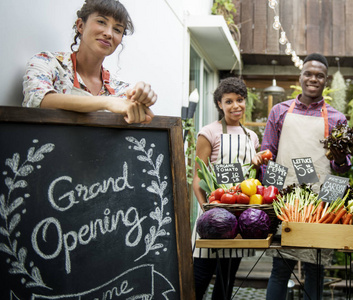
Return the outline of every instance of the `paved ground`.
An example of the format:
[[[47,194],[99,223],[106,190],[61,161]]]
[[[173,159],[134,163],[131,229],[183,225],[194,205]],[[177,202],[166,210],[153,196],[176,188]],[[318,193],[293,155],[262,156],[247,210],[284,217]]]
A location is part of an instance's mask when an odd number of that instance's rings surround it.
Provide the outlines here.
[[[234,286],[232,300],[266,300],[266,289],[244,288],[240,288],[236,295],[235,293],[238,288]],[[325,289],[323,297],[323,300],[343,300],[347,299],[345,294],[340,291],[332,291],[328,289]],[[294,290],[292,295],[290,295],[286,298],[289,300],[296,300],[303,299],[302,296],[300,298],[298,291]],[[210,284],[206,295],[203,300],[211,300],[212,291],[214,285]]]
[[[236,286],[233,290],[233,295],[232,299],[242,300],[261,299],[266,299],[266,290],[264,289],[244,288],[240,288],[237,293],[238,294],[234,295],[238,288]],[[211,300],[212,296],[213,285],[210,285],[207,294],[205,298],[204,296],[204,300]]]
[[[233,289],[233,295],[232,300],[266,300],[266,293],[267,281],[269,277],[272,266],[272,258],[265,255],[261,256],[263,251],[256,251],[255,257],[243,258],[237,273],[237,278],[234,285],[236,285]],[[323,300],[343,300],[347,299],[345,292],[341,289],[331,290],[328,286],[324,291]],[[288,296],[286,300],[299,300],[303,299],[302,292],[299,296],[299,289],[293,289],[293,293]],[[214,280],[211,283],[203,300],[211,300]],[[249,270],[253,267],[250,278],[244,281],[245,277],[249,274]],[[255,261],[260,258],[261,258],[255,267],[254,266]],[[238,290],[237,284],[243,286]],[[352,292],[351,299],[353,299],[353,290]],[[236,290],[238,294],[235,294]],[[293,281],[294,277],[292,277]]]

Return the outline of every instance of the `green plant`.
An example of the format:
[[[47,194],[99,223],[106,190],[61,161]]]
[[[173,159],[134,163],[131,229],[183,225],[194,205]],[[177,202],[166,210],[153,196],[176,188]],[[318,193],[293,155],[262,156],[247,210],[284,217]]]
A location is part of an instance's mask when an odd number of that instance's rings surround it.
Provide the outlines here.
[[[346,95],[347,87],[344,79],[340,71],[338,71],[334,73],[332,82],[331,84],[332,90],[330,93],[331,98],[332,96],[332,100],[330,104],[336,109],[341,112],[344,113],[346,109]]]
[[[341,252],[336,250],[334,250],[333,258],[332,261],[332,265],[335,266],[347,266],[348,270],[350,266],[349,265],[350,263],[347,258],[346,253]],[[338,268],[337,269],[328,271],[329,270],[325,270],[326,274],[326,276],[331,277],[346,279],[346,271]]]
[[[182,127],[184,131],[186,134],[186,138],[185,140],[187,144],[187,147],[185,151],[185,155],[187,160],[186,169],[187,184],[192,184],[193,180],[194,172],[195,160],[196,142],[195,131],[194,122],[192,118],[188,119],[182,120]]]
[[[259,98],[259,93],[255,92],[253,92],[251,88],[247,88],[247,92],[248,94],[246,102],[246,106],[245,117],[246,121],[252,121],[252,113],[255,107],[255,103],[258,102],[260,103],[261,102]]]
[[[234,4],[232,0],[215,0],[213,5],[211,9],[212,14],[217,15],[223,15],[224,18],[232,35],[233,38],[238,45],[240,44],[241,35],[238,26],[235,24],[234,19],[234,15],[235,15],[237,11]]]
[[[228,24],[234,24],[234,21],[233,12],[235,15],[236,11],[236,10],[232,0],[215,0],[212,9],[211,7],[212,14],[222,15],[224,16],[227,23]]]

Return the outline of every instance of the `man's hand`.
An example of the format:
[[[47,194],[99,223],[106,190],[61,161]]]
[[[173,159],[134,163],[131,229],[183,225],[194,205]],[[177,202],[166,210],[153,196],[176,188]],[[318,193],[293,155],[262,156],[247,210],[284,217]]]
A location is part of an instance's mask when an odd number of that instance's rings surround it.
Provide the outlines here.
[[[346,161],[346,154],[335,148],[331,148],[330,151],[333,156],[333,159],[334,161],[337,165],[341,165],[345,163]]]

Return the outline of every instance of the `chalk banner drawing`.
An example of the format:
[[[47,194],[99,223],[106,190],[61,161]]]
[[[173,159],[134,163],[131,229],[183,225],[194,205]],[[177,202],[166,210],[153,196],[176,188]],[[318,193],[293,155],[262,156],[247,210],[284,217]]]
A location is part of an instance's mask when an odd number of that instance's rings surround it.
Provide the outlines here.
[[[178,259],[176,250],[172,184],[167,132],[148,132],[139,130],[70,126],[4,124],[0,133],[1,144],[0,157],[1,168],[0,193],[0,258],[1,276],[0,299],[83,299],[99,300],[122,299],[179,299]]]

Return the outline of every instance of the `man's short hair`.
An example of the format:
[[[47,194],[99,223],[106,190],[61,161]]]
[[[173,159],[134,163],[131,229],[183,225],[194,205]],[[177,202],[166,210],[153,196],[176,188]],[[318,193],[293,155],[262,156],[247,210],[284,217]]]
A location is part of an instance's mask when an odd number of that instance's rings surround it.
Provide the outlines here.
[[[318,61],[325,65],[328,70],[328,63],[326,57],[318,53],[312,53],[308,55],[304,60],[304,64],[309,61]]]

